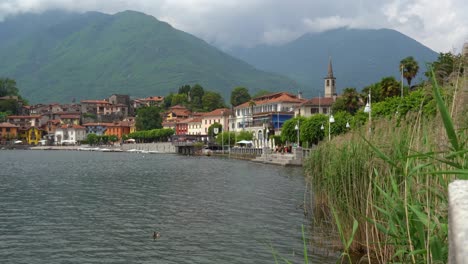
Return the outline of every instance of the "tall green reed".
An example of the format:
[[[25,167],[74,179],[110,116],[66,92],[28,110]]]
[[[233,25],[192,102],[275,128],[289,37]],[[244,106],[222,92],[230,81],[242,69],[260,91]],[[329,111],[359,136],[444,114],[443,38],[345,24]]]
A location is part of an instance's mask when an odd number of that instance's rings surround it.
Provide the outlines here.
[[[435,118],[425,118],[420,111],[407,116],[403,122],[392,120],[379,120],[374,126],[372,135],[363,136],[365,131],[356,131],[335,139],[332,142],[320,145],[310,157],[306,165],[308,180],[313,188],[315,207],[323,211],[333,207],[336,220],[335,224],[340,226],[340,237],[355,237],[350,246],[343,242],[346,250],[350,249],[362,253],[369,262],[376,263],[398,262],[423,263],[443,263],[447,261],[447,241],[448,237],[447,218],[447,193],[448,183],[455,178],[468,178],[465,137],[466,130],[456,130],[450,115],[440,93],[440,88],[433,79],[433,92],[440,114]],[[360,224],[358,230],[354,230],[354,217]]]

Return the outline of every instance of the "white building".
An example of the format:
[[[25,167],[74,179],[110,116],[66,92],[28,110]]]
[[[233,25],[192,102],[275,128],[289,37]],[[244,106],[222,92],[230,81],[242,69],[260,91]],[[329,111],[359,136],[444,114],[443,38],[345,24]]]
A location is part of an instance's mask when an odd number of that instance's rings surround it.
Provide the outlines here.
[[[86,128],[82,126],[76,125],[63,125],[57,128],[56,129],[55,134],[54,136],[56,144],[60,144],[59,145],[67,143],[68,144],[75,144],[80,141],[82,141],[87,138],[86,137]]]
[[[249,131],[254,133],[255,139],[262,140],[265,133],[274,134],[279,134],[284,123],[286,121],[294,116],[294,110],[297,106],[306,101],[300,97],[286,92],[278,92],[257,97],[248,102],[235,107],[234,110],[234,116],[230,118],[230,127],[232,131]]]

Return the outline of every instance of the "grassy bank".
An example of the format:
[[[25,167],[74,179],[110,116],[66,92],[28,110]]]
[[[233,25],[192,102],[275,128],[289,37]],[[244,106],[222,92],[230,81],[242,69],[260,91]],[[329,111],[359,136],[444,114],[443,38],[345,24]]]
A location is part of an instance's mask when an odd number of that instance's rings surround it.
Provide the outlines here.
[[[423,106],[403,117],[383,118],[375,120],[369,134],[369,124],[320,145],[311,155],[305,165],[309,183],[314,193],[313,200],[315,222],[327,221],[333,223],[344,239],[352,236],[354,218],[358,221],[359,225],[350,248],[351,251],[362,253],[363,257],[372,263],[402,262],[407,263],[443,263],[447,261],[448,247],[448,205],[447,192],[448,184],[455,178],[468,178],[467,148],[465,143],[467,139],[467,123],[466,79],[463,79],[453,87],[432,87],[433,99],[437,105],[438,113],[434,116],[424,115]],[[444,98],[440,93],[442,89]]]

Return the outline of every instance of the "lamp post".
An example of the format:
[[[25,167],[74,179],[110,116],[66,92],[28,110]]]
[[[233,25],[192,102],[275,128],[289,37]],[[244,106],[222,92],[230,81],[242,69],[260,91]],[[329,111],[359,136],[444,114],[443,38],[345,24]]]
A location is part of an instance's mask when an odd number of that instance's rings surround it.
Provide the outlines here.
[[[364,112],[369,114],[369,133],[371,133],[371,124],[372,120],[371,117],[372,119],[371,110],[371,90],[369,87],[368,102],[367,101],[366,105],[364,109]]]
[[[300,121],[298,120],[295,126],[295,129],[297,133],[297,147],[299,147],[300,142],[299,138],[300,140]]]
[[[401,66],[401,98],[403,98],[403,68],[404,68],[402,64]]]
[[[329,132],[328,130],[329,134],[328,132],[329,136],[329,141],[331,141],[331,123],[334,123],[335,122],[334,118],[332,114],[330,114],[329,121]]]
[[[221,112],[222,116],[222,123],[221,127],[222,143],[222,154],[224,154],[224,128],[225,122],[224,115],[224,111]]]

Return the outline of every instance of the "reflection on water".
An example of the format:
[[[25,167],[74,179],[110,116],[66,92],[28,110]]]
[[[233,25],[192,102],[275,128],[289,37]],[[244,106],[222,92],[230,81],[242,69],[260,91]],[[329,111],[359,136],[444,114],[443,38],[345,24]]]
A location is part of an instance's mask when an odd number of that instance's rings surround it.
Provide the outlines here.
[[[0,175],[0,258],[3,263],[274,263],[270,244],[283,256],[297,263],[302,262],[301,224],[305,223],[302,211],[296,207],[301,203],[304,189],[302,169],[256,164],[243,161],[171,155],[51,151],[0,151],[1,170]],[[333,263],[337,259],[318,255],[312,257],[313,263]],[[153,242],[153,231],[160,231],[161,237]]]

